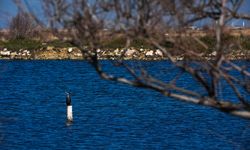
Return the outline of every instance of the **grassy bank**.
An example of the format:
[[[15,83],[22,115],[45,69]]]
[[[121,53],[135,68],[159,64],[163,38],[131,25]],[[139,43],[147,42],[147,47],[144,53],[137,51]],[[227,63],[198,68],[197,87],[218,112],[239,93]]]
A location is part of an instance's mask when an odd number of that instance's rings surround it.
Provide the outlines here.
[[[73,45],[68,41],[54,40],[47,42],[40,41],[36,40],[26,39],[14,39],[12,40],[4,41],[0,41],[0,48],[6,48],[12,50],[18,50],[23,49],[32,50],[36,50],[50,46],[50,47],[63,48],[73,47]],[[250,50],[250,36],[237,36],[225,35],[227,36],[223,36],[222,41],[225,45],[229,45],[230,43],[233,48],[237,49],[241,48],[245,50]],[[104,49],[115,49],[119,48],[120,49],[126,46],[126,38],[120,37],[102,41],[104,42],[100,43],[100,47]],[[204,44],[209,48],[205,49],[201,47],[199,43],[192,43],[192,47],[204,52],[209,51],[209,52],[213,50],[216,44],[216,38],[212,36],[205,36],[197,38]],[[142,39],[135,39],[131,41],[130,46],[131,47],[138,49],[142,48],[147,49],[156,49],[156,47]],[[163,47],[171,49],[172,48],[178,47],[178,45],[174,45],[177,43],[172,43],[172,42],[168,40],[164,40],[160,42],[160,43]],[[186,42],[191,42],[191,39],[187,37],[188,38],[182,38],[183,43]]]
[[[68,41],[52,40],[48,42],[38,41],[40,40],[20,39],[13,39],[15,40],[0,41],[0,58],[19,59],[82,59],[85,57],[78,48],[76,48]],[[131,41],[129,49],[123,49],[126,45],[126,38],[120,37],[105,40],[100,43],[100,49],[97,56],[101,59],[125,59],[148,60],[152,60],[167,59],[163,52],[159,50],[153,45],[142,39],[135,39]],[[197,41],[190,37],[181,37],[174,43],[167,39],[160,41],[160,44],[169,51],[172,55],[181,59],[186,58],[186,50],[196,51],[203,55],[205,58],[214,57],[214,51],[216,43],[216,38],[212,36],[199,36]],[[229,47],[232,51],[225,51],[229,58],[236,59],[248,59],[250,55],[249,53],[250,47],[250,36],[236,36],[226,35],[228,36],[223,36],[222,41],[224,45],[223,49],[228,50]]]
[[[0,48],[6,48],[10,50],[17,51],[21,49],[32,50],[37,50],[43,48],[49,47],[64,48],[72,47],[73,45],[68,42],[66,42],[58,40],[54,40],[46,43],[41,41],[36,40],[24,39],[12,39],[14,40],[2,41],[0,43]]]

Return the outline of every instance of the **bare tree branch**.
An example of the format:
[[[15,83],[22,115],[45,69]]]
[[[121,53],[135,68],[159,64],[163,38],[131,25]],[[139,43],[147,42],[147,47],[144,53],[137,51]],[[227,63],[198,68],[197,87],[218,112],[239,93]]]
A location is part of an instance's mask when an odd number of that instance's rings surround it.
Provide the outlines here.
[[[174,1],[168,0],[129,0],[125,1],[119,0],[100,1],[80,0],[45,0],[43,5],[50,24],[55,30],[59,26],[67,30],[74,44],[81,49],[84,55],[93,67],[102,78],[108,80],[122,83],[137,87],[149,89],[157,91],[164,95],[181,101],[211,107],[229,114],[245,118],[250,119],[249,100],[240,89],[243,88],[247,94],[250,94],[249,85],[250,73],[245,69],[226,58],[228,53],[234,50],[225,42],[226,30],[226,23],[233,19],[250,19],[249,14],[243,14],[238,12],[243,4],[243,0],[236,1],[232,0],[205,0],[201,1],[191,0]],[[125,50],[131,46],[130,44],[136,39],[143,39],[157,49],[160,50],[172,65],[181,72],[167,82],[157,78],[153,75],[148,73],[146,69],[137,70],[135,67],[128,65],[124,61],[120,60],[115,63],[124,68],[126,72],[132,78],[123,77],[119,77],[109,72],[105,72],[102,68],[102,61],[98,60],[97,49],[103,47],[104,36],[103,38],[104,29],[108,29],[108,33],[111,37],[115,37],[119,34],[126,38]],[[205,32],[205,35],[211,34],[215,43],[210,47],[201,40],[200,35],[194,35],[195,31],[189,29],[189,26],[203,20],[212,24],[210,32]],[[224,96],[220,96],[218,91],[223,90],[218,84],[225,79],[225,84],[231,87],[232,91],[237,98],[233,100],[225,100]],[[189,89],[183,86],[178,86],[176,82],[181,81],[183,73],[191,76],[199,87],[195,89]],[[169,48],[162,43],[169,41],[173,42],[173,47]],[[208,59],[205,53],[210,50],[214,56]],[[244,78],[241,78],[230,73],[235,71]],[[197,49],[202,46],[202,51]],[[205,93],[200,93],[201,88]],[[178,61],[179,57],[184,60]],[[122,59],[123,55],[119,58]]]

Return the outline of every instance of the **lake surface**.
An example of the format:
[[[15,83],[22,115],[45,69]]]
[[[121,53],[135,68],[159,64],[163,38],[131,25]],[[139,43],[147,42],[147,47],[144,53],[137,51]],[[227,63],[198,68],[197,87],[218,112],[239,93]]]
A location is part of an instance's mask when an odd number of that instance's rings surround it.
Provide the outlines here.
[[[124,85],[102,80],[98,77],[90,65],[83,61],[0,61],[0,149],[3,150],[17,149],[19,150],[36,149],[141,149],[209,149],[213,150],[220,149],[250,149],[250,121],[231,116],[206,107],[197,106],[177,101],[163,96],[159,93],[147,90],[135,88]],[[66,120],[65,91],[72,91],[72,98],[74,117],[74,122],[70,127],[65,124]],[[153,66],[159,69],[169,64],[165,62],[147,62],[145,66]],[[192,80],[187,77],[180,84],[186,85],[195,88]],[[148,70],[160,76],[166,75],[166,73],[155,70]],[[122,70],[118,72],[107,67],[107,69],[121,75],[123,74]],[[222,93],[230,97],[230,92]]]

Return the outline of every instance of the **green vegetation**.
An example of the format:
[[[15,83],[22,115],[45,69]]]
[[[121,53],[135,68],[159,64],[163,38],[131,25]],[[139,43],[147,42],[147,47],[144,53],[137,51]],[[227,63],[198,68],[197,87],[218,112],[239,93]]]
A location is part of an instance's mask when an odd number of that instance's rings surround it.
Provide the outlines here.
[[[126,46],[126,38],[122,37],[117,37],[119,38],[114,38],[114,39],[103,42],[102,44],[104,48],[111,49],[122,48]],[[144,40],[139,39],[136,39],[132,40],[130,44],[132,44],[129,46],[136,48],[152,48],[152,46]]]
[[[140,48],[151,49],[154,47],[152,45],[144,40],[140,39],[136,39],[131,42],[131,47]]]
[[[122,37],[117,37],[119,38],[115,38],[111,40],[108,40],[102,43],[103,47],[109,49],[111,49],[122,48],[126,46],[126,38]],[[153,45],[142,39],[137,38],[139,39],[133,39],[130,44],[130,47],[133,47],[139,49],[139,48],[150,49],[154,49],[155,47]],[[162,41],[161,44],[162,45],[167,48],[171,48],[175,45],[171,42],[167,41]]]
[[[51,41],[45,44],[48,46],[52,46],[58,48],[64,48],[73,47],[73,45],[71,43],[60,40],[55,40]]]
[[[126,38],[120,37],[110,40],[104,41],[102,44],[104,48],[108,48],[112,49],[121,48],[125,46],[126,44]]]
[[[1,41],[0,42],[0,47],[9,49],[10,50],[18,50],[23,49],[32,50],[36,50],[45,47],[50,46],[58,48],[62,48],[73,47],[71,46],[73,45],[68,42],[61,41],[57,40],[52,41],[47,43],[43,43],[39,41],[35,40],[25,39],[13,39],[5,42]]]
[[[243,49],[250,50],[250,36],[246,36],[244,37],[240,37],[240,44],[241,44]]]
[[[246,36],[245,37],[241,36],[224,35],[222,38],[222,42],[225,44],[223,45],[234,46],[230,48],[233,48],[234,50],[239,49],[239,45],[238,47],[239,44],[243,49],[250,50],[250,37]],[[210,52],[214,50],[216,43],[216,38],[212,36],[205,36],[200,38],[201,41],[208,46],[208,51]]]
[[[200,39],[204,44],[208,46],[208,50],[209,52],[213,51],[214,47],[215,49],[216,42],[216,38],[212,36],[203,36],[205,37],[201,37]]]
[[[1,47],[2,47],[12,50],[18,50],[23,49],[32,50],[36,50],[42,47],[42,43],[38,41],[25,39],[14,39],[12,40],[8,40],[10,41],[0,43]]]
[[[64,48],[73,47],[73,46],[70,42],[58,40],[54,40],[46,43],[44,43],[41,41],[26,39],[12,39],[8,41],[0,41],[0,48],[6,48],[10,50],[18,50],[23,49],[32,50],[36,50],[50,46],[52,47],[59,48]],[[250,50],[250,36],[236,36],[226,35],[222,38],[222,42],[227,45],[236,45],[240,44],[241,48],[242,48],[246,50]],[[117,37],[119,38],[114,38],[110,40],[103,41],[102,45],[104,49],[111,49],[121,48],[125,47],[126,43],[126,38],[122,37]],[[130,46],[139,49],[139,48],[148,49],[156,49],[153,45],[142,39],[135,39],[131,41]],[[214,50],[216,43],[216,38],[213,36],[206,36],[198,38],[208,47],[207,52],[210,52]],[[166,48],[173,48],[175,44],[171,42],[166,40],[164,40],[159,44]],[[204,51],[204,47],[196,43],[192,43],[191,40],[189,44],[193,44],[197,50],[202,51]],[[233,49],[239,49],[239,47],[233,47]],[[186,42],[190,40],[186,39]]]

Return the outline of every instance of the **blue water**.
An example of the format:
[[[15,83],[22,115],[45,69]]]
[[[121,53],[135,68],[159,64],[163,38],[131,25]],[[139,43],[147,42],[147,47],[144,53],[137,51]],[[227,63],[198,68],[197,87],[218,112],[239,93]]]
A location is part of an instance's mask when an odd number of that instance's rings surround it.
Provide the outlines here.
[[[0,149],[25,149],[128,149],[209,149],[213,150],[218,149],[250,149],[250,121],[231,116],[206,107],[197,106],[177,101],[163,96],[159,93],[143,89],[134,88],[124,85],[102,80],[98,77],[93,69],[85,61],[0,61]],[[156,74],[164,80],[168,80],[174,72],[150,69],[152,66],[159,69],[168,65],[171,67],[167,62],[148,62],[143,65],[151,72]],[[73,94],[72,98],[74,117],[74,122],[70,127],[65,124],[66,119],[65,114],[65,91],[69,91]],[[192,88],[197,88],[190,77],[186,76],[179,84]],[[107,66],[108,71],[112,71],[121,76],[123,75],[123,70],[117,71]],[[226,92],[227,96],[230,96],[230,92]]]

